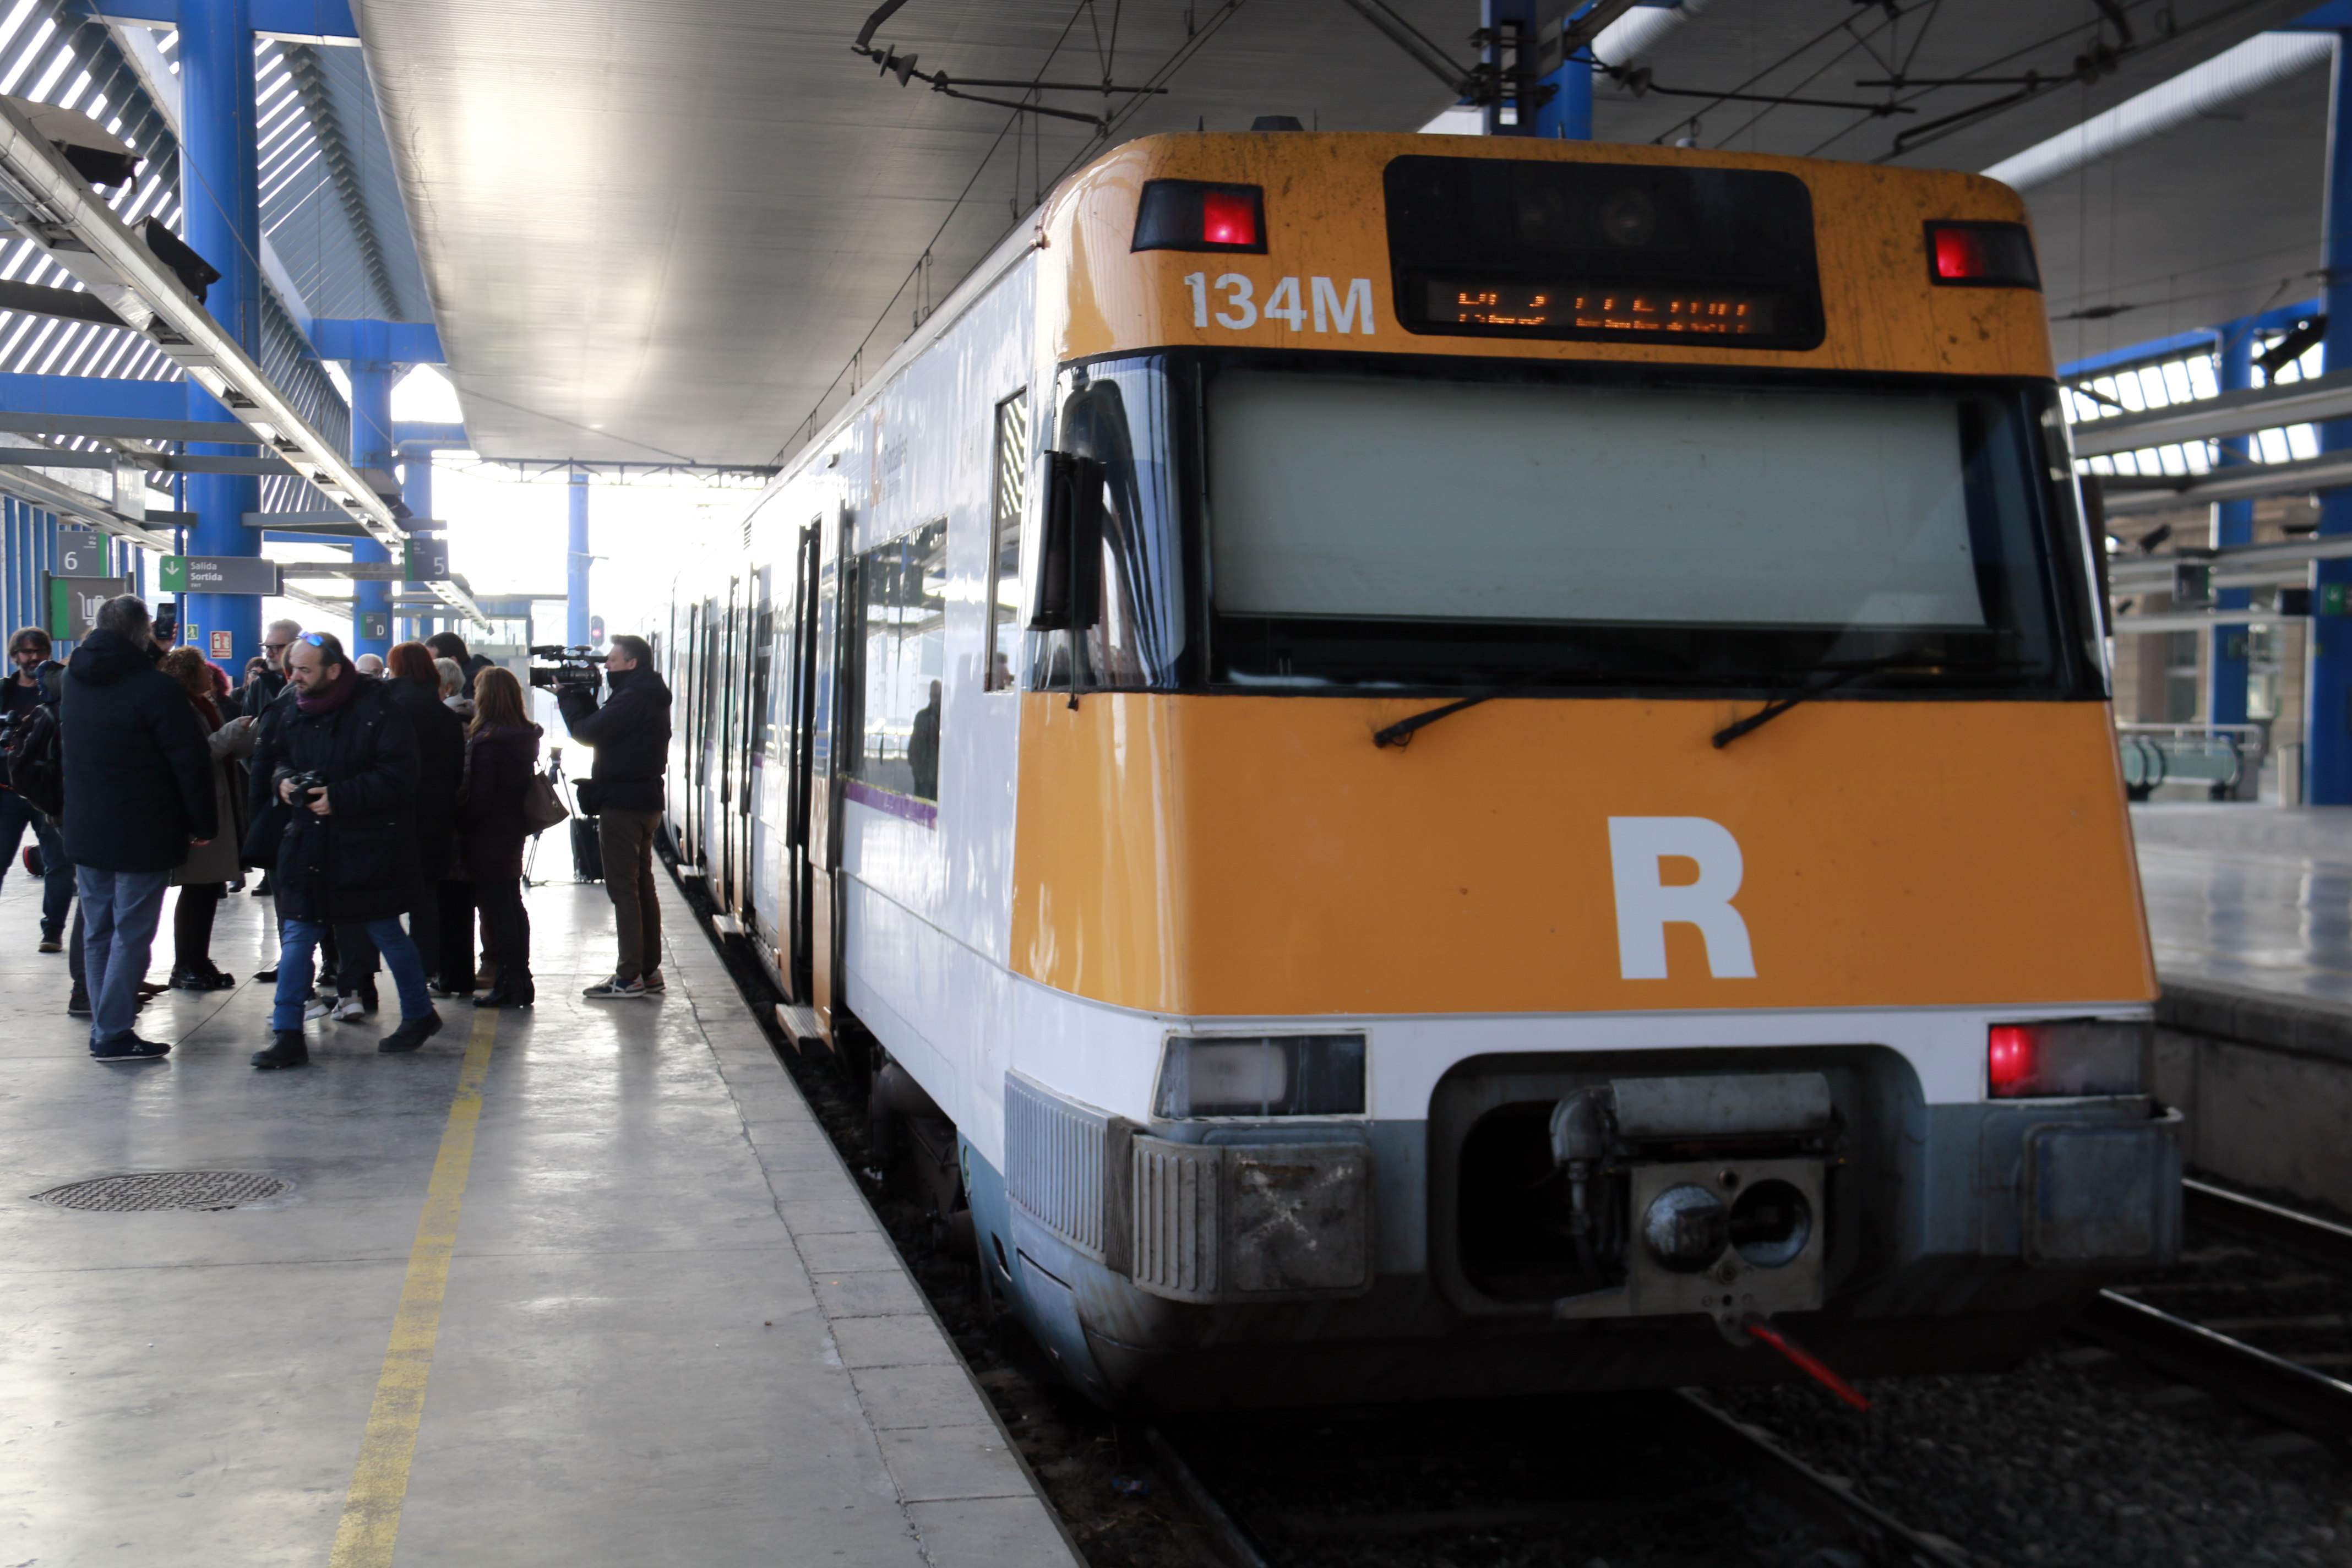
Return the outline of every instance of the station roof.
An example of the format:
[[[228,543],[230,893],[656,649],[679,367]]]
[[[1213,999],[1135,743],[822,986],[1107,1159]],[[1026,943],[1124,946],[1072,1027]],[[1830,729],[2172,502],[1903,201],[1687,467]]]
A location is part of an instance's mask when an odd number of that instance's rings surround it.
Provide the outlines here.
[[[1048,91],[1042,101],[1108,118],[1107,141],[1091,127],[900,87],[850,48],[875,0],[559,0],[523,10],[449,0],[362,0],[361,29],[417,254],[475,445],[488,457],[758,464],[786,455],[1065,172],[1109,144],[1161,130],[1245,128],[1257,114],[1287,113],[1324,129],[1416,130],[1454,100],[1447,86],[1357,14],[1370,5],[1401,19],[1466,63],[1477,0],[1358,0],[1310,6],[1266,0],[911,0],[874,39],[955,77],[1166,86],[1160,96]],[[1987,169],[2307,10],[2312,0],[2127,0],[2053,7],[2042,0],[1689,0],[1636,62],[1653,73],[1642,96],[1611,81],[1596,95],[1599,138]],[[2314,293],[2328,73],[2294,75],[2215,114],[2030,189],[2062,360]],[[1787,103],[1792,96],[1862,107],[1891,98],[1912,113]],[[1982,82],[2032,73],[2033,88]],[[1901,75],[1903,89],[1856,86]]]

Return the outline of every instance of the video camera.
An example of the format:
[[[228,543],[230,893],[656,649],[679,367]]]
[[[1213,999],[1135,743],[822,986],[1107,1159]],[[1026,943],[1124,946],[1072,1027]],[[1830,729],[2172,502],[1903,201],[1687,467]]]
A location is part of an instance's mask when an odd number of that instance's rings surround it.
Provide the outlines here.
[[[593,690],[598,686],[606,656],[592,652],[586,646],[535,645],[528,649],[533,662],[529,670],[530,684],[534,688]],[[543,665],[539,660],[551,661]]]

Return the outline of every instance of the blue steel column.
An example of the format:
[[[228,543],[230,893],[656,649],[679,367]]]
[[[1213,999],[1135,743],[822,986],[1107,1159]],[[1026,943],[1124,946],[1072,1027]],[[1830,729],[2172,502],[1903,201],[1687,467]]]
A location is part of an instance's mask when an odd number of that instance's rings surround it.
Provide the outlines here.
[[[2352,805],[2352,618],[2319,615],[2331,587],[2337,597],[2352,594],[2352,559],[2317,562],[2307,658],[2305,799],[2311,805]],[[2352,130],[2352,51],[2341,36],[2333,68],[2324,232],[2325,287],[2321,303],[2328,317],[2324,343],[2324,368],[2331,373],[2352,367],[2352,152],[2344,142]],[[2322,537],[2352,534],[2352,489],[2336,489],[2321,497],[2319,531]],[[2352,419],[2323,424],[2319,432],[2322,452],[2352,450]]]
[[[591,556],[589,552],[588,474],[576,468],[570,475],[566,591],[567,595],[567,643],[574,647],[589,642]]]
[[[358,468],[389,470],[393,463],[391,395],[395,369],[382,362],[356,361],[347,363],[351,386],[351,461]],[[354,656],[370,653],[387,655],[393,643],[389,636],[370,637],[362,633],[367,613],[385,614],[387,633],[392,594],[390,582],[355,580],[352,650]],[[388,548],[370,538],[354,542],[352,555],[353,564],[383,563],[391,559]]]
[[[221,276],[207,293],[206,305],[217,322],[257,359],[260,300],[255,48],[249,0],[182,0],[178,47],[183,96],[180,183],[186,240]],[[190,475],[186,485],[187,505],[198,517],[188,541],[189,553],[211,556],[259,554],[259,533],[244,526],[244,515],[259,510],[259,479],[248,477]],[[234,670],[260,650],[260,599],[254,595],[189,595],[181,617],[209,631],[228,630],[234,646],[225,667]],[[229,416],[193,381],[188,387],[190,419],[226,420]],[[196,455],[252,456],[254,447],[205,443],[189,447]]]
[[[2243,626],[2221,626],[2211,629],[2208,663],[2207,719],[2212,724],[2240,724],[2247,721],[2250,628]],[[2223,393],[2245,390],[2252,386],[2253,322],[2251,319],[2223,327],[2218,363],[2219,389]],[[2215,503],[2211,509],[2211,543],[2217,547],[2249,544],[2252,539],[2253,502],[2241,500]],[[2246,464],[2251,437],[2217,442],[2216,469]],[[2214,595],[2217,608],[2242,611],[2251,603],[2249,589],[2221,589]]]
[[[434,453],[431,447],[411,448],[403,457],[401,468],[402,499],[415,522],[434,519],[433,502]],[[428,623],[430,617],[410,617],[410,635],[419,640],[434,629]]]

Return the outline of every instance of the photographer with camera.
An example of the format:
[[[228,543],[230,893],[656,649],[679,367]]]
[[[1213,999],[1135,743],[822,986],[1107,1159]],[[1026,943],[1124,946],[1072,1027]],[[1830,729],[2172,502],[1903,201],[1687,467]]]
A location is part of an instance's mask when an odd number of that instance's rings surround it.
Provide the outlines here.
[[[599,707],[595,669],[586,657],[573,652],[556,670],[532,669],[533,685],[551,684],[571,737],[594,751],[591,777],[577,789],[582,814],[596,817],[607,892],[615,908],[619,953],[614,976],[583,994],[590,999],[632,999],[660,992],[660,919],[653,866],[653,847],[664,807],[664,778],[671,731],[669,689],[651,664],[651,647],[643,638],[625,634],[613,637],[604,673],[612,695]]]
[[[312,632],[296,639],[286,666],[295,695],[290,712],[281,707],[256,751],[252,803],[256,837],[266,838],[271,821],[284,824],[274,872],[283,933],[271,1026],[274,1042],[250,1060],[262,1070],[306,1066],[310,1058],[302,1028],[315,950],[331,923],[362,925],[394,976],[401,1005],[402,1023],[378,1043],[382,1053],[414,1051],[442,1026],[430,1003],[420,955],[399,918],[419,895],[414,811],[421,769],[414,726],[379,682],[362,679],[337,637]]]
[[[14,672],[0,684],[0,755],[10,763],[11,773],[0,794],[0,882],[16,856],[25,830],[30,826],[39,849],[45,882],[38,951],[47,953],[59,952],[74,891],[74,870],[55,817],[33,798],[42,792],[30,776],[21,781],[13,775],[20,752],[25,756],[27,775],[36,768],[30,754],[44,742],[35,736],[37,729],[53,729],[64,667],[51,657],[52,640],[40,627],[28,626],[16,631],[9,643]]]
[[[139,996],[171,873],[220,830],[205,725],[177,683],[159,669],[151,614],[142,600],[128,595],[108,600],[68,663],[58,708],[64,774],[66,849],[74,860],[82,910],[85,974],[93,1013],[89,1050],[100,1061],[159,1058],[170,1052],[170,1044],[142,1039],[134,1032]]]

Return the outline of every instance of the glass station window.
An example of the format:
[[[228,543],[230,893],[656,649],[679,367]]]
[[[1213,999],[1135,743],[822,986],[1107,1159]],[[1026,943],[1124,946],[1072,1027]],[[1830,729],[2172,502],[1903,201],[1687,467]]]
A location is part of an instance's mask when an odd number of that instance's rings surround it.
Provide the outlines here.
[[[869,784],[916,800],[937,801],[945,648],[945,519],[940,519],[859,555],[856,591],[862,621],[862,745],[856,774]]]
[[[992,489],[992,552],[984,690],[1012,689],[1016,684],[1011,660],[1019,637],[1021,533],[1026,500],[1029,456],[1027,395],[1025,388],[999,403],[994,411],[993,472]]]

